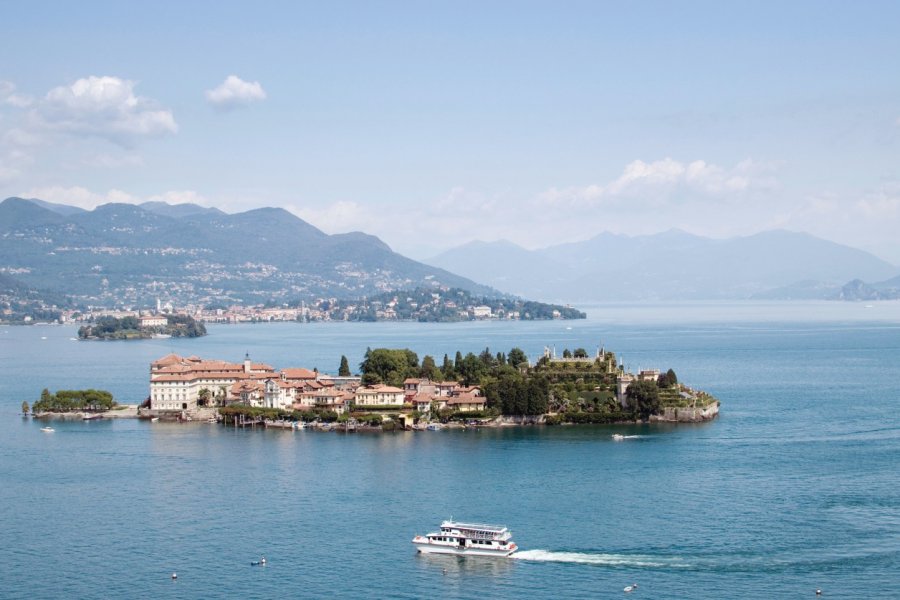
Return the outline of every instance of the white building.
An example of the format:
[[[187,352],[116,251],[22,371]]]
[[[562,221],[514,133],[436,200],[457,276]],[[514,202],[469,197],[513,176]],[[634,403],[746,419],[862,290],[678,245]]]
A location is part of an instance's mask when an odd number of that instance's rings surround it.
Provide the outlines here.
[[[369,387],[361,387],[356,390],[355,403],[360,406],[387,405],[402,407],[404,403],[404,399],[405,393],[403,389],[385,385],[377,385]]]
[[[216,360],[205,360],[195,356],[184,358],[173,353],[151,363],[150,372],[150,407],[154,410],[195,410],[200,402],[200,394],[203,389],[207,390],[212,399],[227,396],[229,391],[237,381],[263,381],[277,376],[274,369],[268,365],[251,362],[247,355],[243,363],[232,363]]]

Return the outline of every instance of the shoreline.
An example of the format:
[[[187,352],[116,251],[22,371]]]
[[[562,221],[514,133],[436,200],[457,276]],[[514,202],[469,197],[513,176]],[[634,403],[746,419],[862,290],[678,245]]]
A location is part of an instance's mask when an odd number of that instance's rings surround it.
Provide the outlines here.
[[[381,426],[357,425],[353,426],[353,431],[367,431],[389,433],[396,431],[409,431],[424,430],[428,424],[437,424],[443,429],[495,429],[515,427],[542,426],[588,426],[592,425],[617,426],[651,425],[656,424],[696,424],[714,421],[718,418],[719,402],[714,403],[701,409],[687,409],[665,410],[662,414],[650,416],[649,420],[624,420],[605,423],[547,422],[547,417],[554,417],[558,415],[551,414],[536,416],[499,416],[487,420],[480,418],[478,423],[467,423],[460,421],[421,423],[405,429],[399,427],[385,431]],[[34,419],[47,420],[84,420],[86,416],[105,419],[134,419],[147,420],[158,418],[164,422],[174,422],[196,424],[214,424],[206,419],[183,419],[179,416],[163,414],[141,410],[137,404],[125,404],[122,408],[101,412],[76,411],[72,412],[44,412],[27,415]],[[305,422],[305,428],[326,431],[345,431],[345,424],[336,422],[325,423]],[[275,426],[264,421],[253,425],[242,425],[241,428],[250,426],[254,427],[288,429],[284,424],[291,421],[278,422]],[[216,424],[231,427],[223,421],[216,410]]]

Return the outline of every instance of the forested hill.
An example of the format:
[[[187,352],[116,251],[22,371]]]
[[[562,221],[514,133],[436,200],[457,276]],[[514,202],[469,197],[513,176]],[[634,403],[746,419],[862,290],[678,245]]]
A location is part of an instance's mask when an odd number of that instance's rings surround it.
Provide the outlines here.
[[[321,297],[352,298],[376,294],[388,289],[423,287],[458,287],[477,294],[497,294],[491,289],[437,267],[428,266],[397,254],[376,237],[357,232],[329,235],[290,213],[280,208],[262,208],[232,215],[195,205],[144,204],[106,204],[88,212],[71,206],[10,197],[0,204],[0,273],[14,273],[16,281],[29,288],[66,293],[85,303],[104,305],[116,303],[153,305],[159,296],[176,304],[284,301]]]
[[[587,314],[571,307],[524,300],[516,298],[489,296],[476,296],[462,289],[438,290],[419,288],[414,290],[384,293],[368,298],[352,301],[333,302],[328,308],[332,319],[368,321],[385,320],[416,320],[422,322],[450,322],[483,319],[539,320],[560,319],[585,319]]]

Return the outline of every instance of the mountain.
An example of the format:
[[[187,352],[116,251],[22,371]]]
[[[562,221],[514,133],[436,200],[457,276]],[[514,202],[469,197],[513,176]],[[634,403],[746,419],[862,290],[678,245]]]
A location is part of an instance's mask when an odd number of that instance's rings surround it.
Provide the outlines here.
[[[436,267],[425,265],[397,254],[376,237],[357,232],[334,235],[327,234],[285,210],[267,207],[232,215],[194,205],[168,205],[160,203],[102,205],[91,211],[65,210],[64,205],[47,206],[39,201],[10,198],[0,203],[0,272],[15,273],[16,282],[31,288],[70,294],[84,304],[155,304],[157,297],[179,303],[284,302],[322,297],[347,298],[378,294],[387,290],[435,286],[456,287],[478,294],[498,296],[499,292]]]
[[[82,208],[61,204],[49,202],[37,199],[29,199],[30,202],[64,216],[68,216],[81,213],[86,211]]]
[[[803,233],[775,230],[744,237],[716,240],[674,229],[654,235],[632,236],[602,233],[586,241],[566,243],[531,251],[506,242],[468,244],[448,251],[425,262],[486,283],[507,292],[548,301],[575,302],[621,300],[730,299],[758,297],[779,288],[790,298],[792,288],[796,297],[817,297],[809,288],[839,289],[842,283],[854,278],[877,280],[897,275],[898,268],[866,252]]]
[[[199,205],[190,203],[185,203],[172,205],[165,202],[155,201],[150,201],[139,204],[139,207],[145,210],[159,215],[179,218],[197,215],[223,215],[224,213],[218,209],[203,207]]]

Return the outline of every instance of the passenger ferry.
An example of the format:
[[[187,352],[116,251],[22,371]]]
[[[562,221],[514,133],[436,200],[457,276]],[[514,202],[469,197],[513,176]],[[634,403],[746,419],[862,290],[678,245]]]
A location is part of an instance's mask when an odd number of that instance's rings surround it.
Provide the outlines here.
[[[420,553],[427,553],[507,557],[514,553],[518,548],[511,538],[511,532],[504,526],[455,522],[452,519],[441,523],[440,531],[429,533],[425,536],[417,535],[413,538],[412,542]]]

